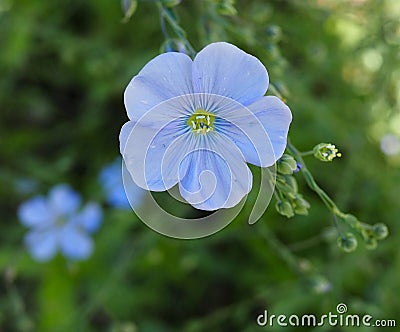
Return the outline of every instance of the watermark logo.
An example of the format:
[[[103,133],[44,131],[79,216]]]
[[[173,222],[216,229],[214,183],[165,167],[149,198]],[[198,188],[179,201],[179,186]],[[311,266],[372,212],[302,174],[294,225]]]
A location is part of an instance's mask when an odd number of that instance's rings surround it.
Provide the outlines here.
[[[361,315],[357,314],[349,314],[347,305],[344,303],[339,303],[336,307],[336,312],[329,312],[320,316],[317,316],[313,314],[304,314],[300,315],[294,314],[289,315],[281,314],[270,314],[267,309],[264,312],[257,316],[256,321],[259,326],[309,326],[313,327],[322,326],[338,326],[343,327],[356,326],[379,327],[396,327],[396,319],[376,319],[368,314]]]

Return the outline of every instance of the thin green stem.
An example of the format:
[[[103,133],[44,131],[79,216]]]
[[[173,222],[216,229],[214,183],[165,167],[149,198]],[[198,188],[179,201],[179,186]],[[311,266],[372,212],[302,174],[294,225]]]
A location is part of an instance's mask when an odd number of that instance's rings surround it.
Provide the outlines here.
[[[163,7],[161,3],[157,3],[157,4],[159,8],[162,21],[166,21],[169,25],[172,30],[175,34],[183,43],[186,49],[193,58],[196,54],[196,53],[194,49],[188,40],[187,41],[186,33],[182,27],[177,23],[176,19],[173,14],[172,9],[167,8]],[[165,25],[164,28],[165,30]]]
[[[304,152],[300,152],[300,154],[302,157],[312,155],[314,154],[314,151],[312,150]]]
[[[165,20],[165,16],[160,13],[160,24],[161,30],[165,38],[168,39],[170,38],[168,31],[166,27]]]
[[[334,224],[340,236],[344,239],[345,237],[345,235],[339,225],[337,219],[336,215],[333,215],[333,218]]]

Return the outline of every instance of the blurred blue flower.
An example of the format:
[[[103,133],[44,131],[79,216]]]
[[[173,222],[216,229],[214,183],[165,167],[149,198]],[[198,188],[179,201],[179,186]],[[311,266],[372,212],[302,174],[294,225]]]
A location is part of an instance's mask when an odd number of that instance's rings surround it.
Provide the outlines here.
[[[292,117],[290,110],[280,99],[274,96],[265,96],[269,82],[267,70],[257,58],[228,43],[218,42],[209,45],[199,52],[193,60],[185,54],[174,52],[163,53],[152,60],[131,80],[125,91],[124,100],[129,120],[122,128],[120,134],[120,150],[133,181],[142,188],[154,191],[165,191],[179,183],[179,189],[183,198],[197,209],[212,210],[233,207],[252,189],[252,174],[246,163],[250,163],[263,167],[271,166],[281,157],[286,147],[288,130]]]
[[[31,230],[25,237],[24,241],[32,257],[36,260],[41,262],[51,260],[59,250],[66,257],[73,260],[83,260],[89,257],[93,250],[93,242],[89,235],[97,230],[101,224],[102,218],[102,211],[100,207],[97,203],[91,202],[87,203],[83,208],[79,210],[81,203],[81,196],[64,183],[51,188],[48,197],[37,196],[21,204],[18,210],[18,216],[22,224]]]
[[[101,170],[99,178],[104,191],[106,194],[108,204],[114,208],[125,209],[131,209],[131,206],[126,195],[123,182],[122,175],[122,159],[117,157],[115,161],[107,165]],[[131,197],[135,197],[136,201],[131,203],[136,205],[140,204],[141,200],[141,188],[137,188],[137,192],[133,193]]]

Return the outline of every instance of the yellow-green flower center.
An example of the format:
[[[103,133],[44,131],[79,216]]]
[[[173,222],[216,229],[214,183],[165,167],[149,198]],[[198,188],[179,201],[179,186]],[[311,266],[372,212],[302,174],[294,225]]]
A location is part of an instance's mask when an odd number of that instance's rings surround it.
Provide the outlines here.
[[[187,123],[188,125],[195,133],[200,134],[204,134],[214,130],[214,126],[213,125],[215,120],[215,116],[213,114],[206,111],[202,109],[198,109],[189,117]]]

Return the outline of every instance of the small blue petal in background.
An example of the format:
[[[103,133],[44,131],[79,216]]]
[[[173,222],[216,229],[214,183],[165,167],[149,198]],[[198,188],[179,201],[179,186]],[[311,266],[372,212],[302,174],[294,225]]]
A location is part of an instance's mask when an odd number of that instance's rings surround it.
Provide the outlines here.
[[[75,213],[79,206],[81,202],[81,198],[79,194],[74,191],[69,186],[65,184],[61,184],[56,186],[50,190],[49,197],[49,203],[51,204],[51,208],[55,211],[61,215],[66,214],[71,214]]]
[[[124,187],[122,177],[122,158],[117,158],[117,159],[103,168],[100,174],[99,179],[105,193],[108,204],[115,208],[122,209],[131,209],[131,206],[127,198]],[[137,196],[136,202],[131,202],[137,205],[139,205],[142,199],[142,195],[140,191],[142,189],[138,187],[138,192],[136,196],[134,193],[132,197]]]
[[[101,224],[102,218],[102,209],[97,203],[93,202],[88,202],[85,206],[80,213],[76,215],[73,221],[75,223],[86,231],[90,233],[97,231]]]
[[[83,260],[88,258],[91,254],[93,250],[93,242],[89,235],[98,229],[102,220],[102,211],[99,205],[93,202],[88,203],[79,211],[81,196],[76,192],[67,184],[62,184],[56,186],[51,189],[47,198],[42,196],[37,196],[21,204],[18,210],[18,215],[22,224],[30,229],[24,240],[26,246],[30,254],[36,261],[43,262],[51,260],[59,250],[65,257],[74,260]]]
[[[51,210],[47,201],[44,197],[40,196],[36,196],[20,205],[18,212],[18,216],[22,224],[28,227],[42,226],[51,222],[53,215]]]

